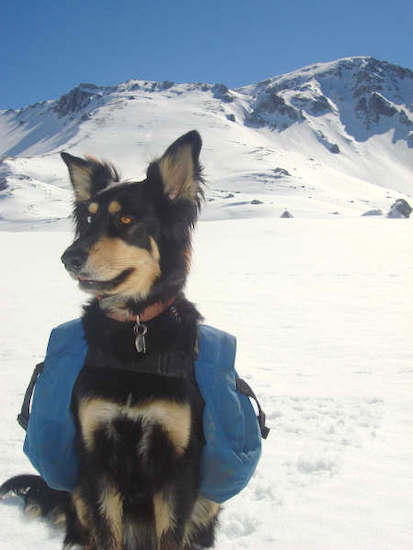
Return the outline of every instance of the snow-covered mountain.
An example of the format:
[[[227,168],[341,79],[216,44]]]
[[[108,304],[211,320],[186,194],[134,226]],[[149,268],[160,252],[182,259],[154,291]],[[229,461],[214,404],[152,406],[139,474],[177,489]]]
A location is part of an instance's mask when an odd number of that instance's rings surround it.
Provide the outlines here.
[[[62,149],[77,154],[87,153],[114,161],[125,177],[141,178],[148,162],[181,133],[193,128],[200,130],[204,140],[203,158],[209,185],[209,203],[204,215],[207,219],[280,215],[287,209],[297,216],[359,215],[372,208],[387,210],[393,201],[413,194],[413,72],[370,57],[355,57],[314,65],[232,91],[222,84],[181,84],[133,80],[111,87],[81,84],[57,100],[46,101],[17,110],[0,111],[0,217],[2,228],[25,226],[29,223],[65,220],[69,214],[71,198],[65,168],[57,153]]]

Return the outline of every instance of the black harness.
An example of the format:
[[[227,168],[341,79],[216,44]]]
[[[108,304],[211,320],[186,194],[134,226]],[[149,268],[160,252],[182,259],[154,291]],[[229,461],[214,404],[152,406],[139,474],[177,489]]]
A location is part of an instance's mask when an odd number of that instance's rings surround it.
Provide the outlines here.
[[[114,355],[97,348],[88,350],[85,363],[86,368],[91,369],[105,368],[132,372],[138,374],[148,374],[188,380],[199,392],[194,373],[194,358],[189,354],[182,351],[172,351],[160,353],[149,354],[139,361],[120,362]],[[17,418],[18,423],[26,431],[30,415],[30,407],[32,396],[36,382],[44,367],[44,362],[36,365],[26,391],[21,410]],[[236,376],[236,389],[242,394],[254,400],[257,406],[258,412],[257,416],[262,437],[266,439],[270,431],[266,424],[266,417],[254,392],[247,382]]]

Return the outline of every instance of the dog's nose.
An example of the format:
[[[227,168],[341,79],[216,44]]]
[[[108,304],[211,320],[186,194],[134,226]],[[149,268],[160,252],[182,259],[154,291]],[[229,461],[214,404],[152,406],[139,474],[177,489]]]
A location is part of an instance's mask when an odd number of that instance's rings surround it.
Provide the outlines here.
[[[64,253],[61,258],[61,260],[67,270],[78,272],[82,267],[86,261],[87,257],[87,253],[79,249],[72,249],[68,248]]]

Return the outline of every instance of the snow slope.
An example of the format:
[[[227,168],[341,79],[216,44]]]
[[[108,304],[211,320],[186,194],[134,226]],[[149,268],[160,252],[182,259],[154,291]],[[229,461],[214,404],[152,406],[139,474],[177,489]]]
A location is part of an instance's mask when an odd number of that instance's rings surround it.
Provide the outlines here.
[[[224,85],[159,83],[133,80],[111,87],[82,84],[57,100],[45,102],[20,109],[0,112],[0,211],[0,228],[13,230],[25,224],[26,229],[62,227],[69,213],[70,200],[66,170],[57,153],[63,149],[78,155],[86,153],[113,161],[121,170],[125,178],[143,178],[148,162],[158,155],[179,135],[193,128],[201,132],[204,142],[203,159],[209,184],[209,203],[203,219],[279,216],[287,209],[298,217],[358,216],[367,210],[377,208],[387,211],[396,198],[408,198],[413,192],[413,72],[369,57],[355,57],[311,66],[237,90],[228,90]]]
[[[201,222],[196,234],[194,264],[187,295],[198,304],[207,322],[238,335],[237,368],[256,390],[266,411],[272,431],[263,445],[263,458],[248,488],[224,506],[216,550],[254,549],[271,550],[410,550],[413,537],[413,418],[413,349],[411,345],[413,258],[411,252],[413,229],[411,221],[378,218],[290,219],[250,219]],[[84,298],[61,266],[59,256],[72,237],[66,232],[0,232],[0,242],[6,267],[0,273],[2,296],[0,345],[2,401],[1,406],[2,425],[0,463],[2,478],[31,469],[21,450],[23,435],[15,420],[33,365],[42,359],[51,327],[78,315]],[[15,498],[9,498],[1,504],[0,549],[51,550],[60,546],[61,536],[43,524],[25,519]]]

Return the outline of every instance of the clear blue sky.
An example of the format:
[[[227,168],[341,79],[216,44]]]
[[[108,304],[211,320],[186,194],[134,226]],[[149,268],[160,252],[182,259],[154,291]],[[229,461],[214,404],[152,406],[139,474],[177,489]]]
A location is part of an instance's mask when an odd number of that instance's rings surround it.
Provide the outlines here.
[[[170,80],[178,82],[222,82],[231,87],[240,86],[293,70],[312,63],[356,55],[369,55],[413,69],[413,0],[187,0],[95,0],[2,0],[0,4],[0,108],[17,108],[37,101],[58,97],[81,82],[91,82],[103,85],[115,84],[131,78],[153,80]]]

